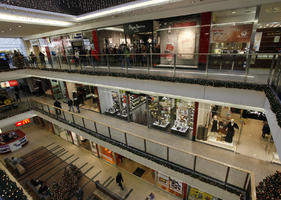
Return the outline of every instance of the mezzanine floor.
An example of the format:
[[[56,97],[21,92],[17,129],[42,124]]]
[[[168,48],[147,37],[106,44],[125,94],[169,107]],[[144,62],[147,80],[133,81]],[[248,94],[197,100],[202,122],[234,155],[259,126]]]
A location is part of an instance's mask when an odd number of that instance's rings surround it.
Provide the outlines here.
[[[274,164],[270,162],[257,159],[247,156],[236,153],[212,146],[204,144],[199,142],[195,142],[185,139],[181,137],[146,127],[132,122],[131,123],[109,116],[86,110],[81,110],[80,115],[93,119],[98,122],[100,122],[110,126],[118,128],[126,132],[132,132],[137,135],[171,146],[175,147],[184,151],[204,156],[211,159],[216,160],[236,167],[255,172],[256,184],[268,175],[273,173],[277,170],[281,171],[281,165]],[[40,97],[35,99],[48,104],[53,105],[53,100],[48,98]],[[62,104],[62,109],[68,109],[66,104]]]
[[[118,185],[113,182],[107,188],[115,193],[123,197],[132,189],[132,191],[127,199],[128,200],[145,199],[152,191],[155,195],[156,199],[166,200],[170,199],[177,200],[178,198],[158,188],[153,184],[138,177],[130,173],[123,169],[110,164],[103,160],[96,157],[89,151],[83,148],[77,146],[66,141],[60,137],[53,134],[46,128],[48,127],[43,128],[36,125],[32,125],[28,127],[22,128],[20,129],[26,133],[29,143],[25,146],[19,150],[12,153],[9,153],[4,155],[0,155],[0,159],[3,160],[7,157],[19,157],[28,153],[37,148],[41,146],[46,146],[51,143],[55,143],[55,145],[59,145],[67,151],[68,151],[68,156],[74,153],[74,158],[79,157],[79,162],[77,165],[81,166],[88,162],[88,167],[83,168],[81,172],[85,172],[90,166],[94,166],[94,168],[87,172],[87,176],[91,178],[100,171],[102,172],[97,176],[95,180],[98,180],[102,183],[106,181],[110,176],[114,178],[119,170],[121,172],[124,180],[124,191],[121,191]],[[67,162],[71,162],[71,159],[67,161]]]

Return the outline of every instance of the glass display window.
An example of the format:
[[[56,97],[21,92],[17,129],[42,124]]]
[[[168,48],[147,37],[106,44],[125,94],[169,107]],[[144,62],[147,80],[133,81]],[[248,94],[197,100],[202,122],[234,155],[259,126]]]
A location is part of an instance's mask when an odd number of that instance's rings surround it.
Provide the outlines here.
[[[171,98],[165,97],[150,97],[149,103],[149,107],[150,117],[151,123],[153,127],[163,130],[167,130],[170,126],[171,122],[171,118],[172,110],[174,106],[174,102]]]
[[[203,142],[224,148],[235,151],[238,141],[240,137],[241,129],[241,109],[231,110],[231,107],[212,105],[208,104],[205,106],[199,106],[199,114],[206,120],[199,120],[197,132],[197,140],[203,141]]]
[[[127,95],[125,91],[115,90],[104,88],[98,87],[98,91],[100,102],[101,113],[104,113],[110,115],[115,116],[122,119],[128,119],[128,114],[127,103],[126,98],[127,100]]]
[[[193,132],[194,117],[195,107],[195,103],[193,102],[188,102],[178,99],[175,100],[176,108],[175,113],[175,117],[172,128],[171,127],[171,132],[184,136],[185,136],[190,133],[191,135]]]
[[[146,100],[146,96],[141,94],[133,93],[129,93],[128,97],[129,99],[129,104],[131,121],[133,121],[133,122],[145,125],[147,125],[147,111]]]

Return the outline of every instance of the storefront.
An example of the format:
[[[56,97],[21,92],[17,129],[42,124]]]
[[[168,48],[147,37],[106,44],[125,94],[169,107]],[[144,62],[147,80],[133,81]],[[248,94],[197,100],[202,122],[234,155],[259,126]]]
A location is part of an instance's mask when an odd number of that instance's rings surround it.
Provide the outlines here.
[[[128,94],[130,113],[130,121],[140,124],[145,125],[147,125],[147,97],[145,96],[147,95],[130,92]]]
[[[126,92],[125,91],[109,89],[107,88],[98,87],[98,91],[99,97],[101,103],[100,104],[101,113],[107,114],[113,116],[126,120],[128,120],[128,112],[127,103],[128,96]]]
[[[100,157],[106,161],[114,165],[119,163],[120,162],[120,158],[119,157],[117,153],[116,155],[116,153],[112,151],[107,148],[103,147],[104,146],[99,145],[100,153]]]
[[[156,21],[156,23],[159,23],[157,33],[157,43],[160,44],[161,58],[161,63],[153,66],[160,67],[172,67],[176,62],[177,67],[184,68],[197,68],[198,64],[198,56],[193,54],[198,52],[199,46],[200,30],[198,26],[200,23],[200,15],[194,15],[192,16],[187,16],[171,18]],[[176,57],[173,55],[176,54]]]
[[[100,112],[100,105],[98,91],[97,87],[93,86],[79,84],[75,84],[76,90],[77,91],[72,91],[72,93],[76,93],[74,96],[77,95],[78,98],[80,103],[80,107],[86,109],[91,110],[96,112]],[[73,94],[71,95],[73,96]]]
[[[65,102],[67,102],[68,95],[66,85],[66,83],[62,81],[54,80],[49,81],[51,82],[52,94],[54,99],[61,100]]]

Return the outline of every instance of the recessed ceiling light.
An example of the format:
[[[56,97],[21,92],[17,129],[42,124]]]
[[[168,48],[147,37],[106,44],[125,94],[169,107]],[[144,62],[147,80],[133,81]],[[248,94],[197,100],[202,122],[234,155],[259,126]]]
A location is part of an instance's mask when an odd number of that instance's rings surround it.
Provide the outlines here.
[[[9,28],[10,32],[12,29],[13,28]]]
[[[23,26],[20,25],[17,27],[21,28]]]
[[[3,30],[0,32],[4,33],[6,31]]]
[[[236,14],[236,11],[232,11],[232,14]]]

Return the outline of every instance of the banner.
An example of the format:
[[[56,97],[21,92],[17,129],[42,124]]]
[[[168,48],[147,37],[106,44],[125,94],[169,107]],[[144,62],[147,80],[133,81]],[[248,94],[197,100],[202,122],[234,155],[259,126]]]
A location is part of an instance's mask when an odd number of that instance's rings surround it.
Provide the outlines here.
[[[243,42],[245,43],[250,42],[253,26],[252,24],[245,24],[247,25],[228,26],[217,26],[213,27],[211,32],[212,34],[211,39],[212,37],[212,43],[219,43],[224,42],[228,43],[237,42]]]

